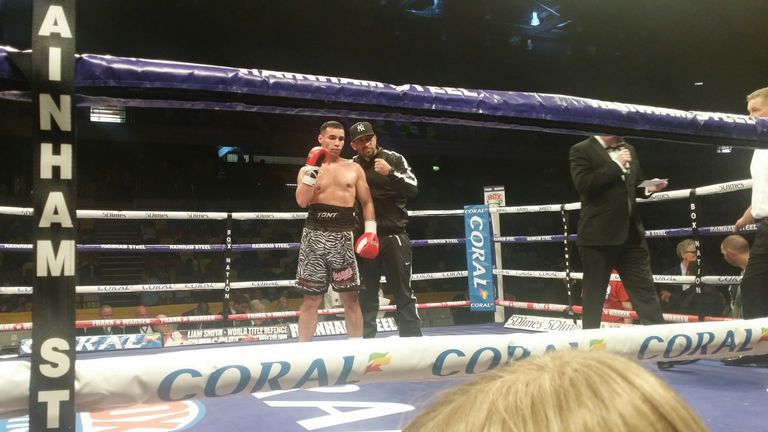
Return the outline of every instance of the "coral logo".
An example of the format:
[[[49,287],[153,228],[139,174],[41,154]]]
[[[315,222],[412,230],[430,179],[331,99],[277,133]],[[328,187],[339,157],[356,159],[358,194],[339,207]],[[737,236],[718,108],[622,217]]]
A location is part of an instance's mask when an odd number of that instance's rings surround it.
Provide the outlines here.
[[[199,422],[205,413],[205,407],[197,401],[183,401],[164,403],[139,405],[96,412],[79,414],[80,432],[124,432],[135,431],[160,432],[183,431]]]
[[[763,327],[762,329],[761,327],[761,332],[762,334],[760,340],[759,338],[759,342],[768,342],[768,328]]]
[[[382,372],[382,366],[390,364],[391,358],[388,353],[380,353],[376,352],[369,355],[369,362],[365,370],[364,374],[371,372]]]
[[[593,339],[589,341],[590,352],[591,351],[605,351],[607,348],[607,344],[604,339]]]
[[[487,300],[489,293],[488,291],[481,288],[479,288],[479,291],[481,296],[483,300]]]

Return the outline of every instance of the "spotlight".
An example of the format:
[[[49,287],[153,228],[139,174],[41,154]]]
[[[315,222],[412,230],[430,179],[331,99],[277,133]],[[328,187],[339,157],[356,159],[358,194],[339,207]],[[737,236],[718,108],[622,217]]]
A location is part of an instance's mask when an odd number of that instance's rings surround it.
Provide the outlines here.
[[[530,23],[531,26],[538,26],[540,25],[540,21],[538,15],[539,14],[535,11],[533,12],[532,13]]]
[[[126,112],[125,107],[90,107],[90,121],[93,122],[120,123],[126,123]]]

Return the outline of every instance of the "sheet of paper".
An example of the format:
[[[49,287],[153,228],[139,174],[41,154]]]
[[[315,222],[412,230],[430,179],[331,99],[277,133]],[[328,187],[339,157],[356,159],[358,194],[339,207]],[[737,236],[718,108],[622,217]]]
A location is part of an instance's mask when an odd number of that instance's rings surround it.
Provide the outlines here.
[[[652,187],[662,183],[668,182],[668,179],[655,179],[651,180],[646,180],[639,184],[638,187]]]

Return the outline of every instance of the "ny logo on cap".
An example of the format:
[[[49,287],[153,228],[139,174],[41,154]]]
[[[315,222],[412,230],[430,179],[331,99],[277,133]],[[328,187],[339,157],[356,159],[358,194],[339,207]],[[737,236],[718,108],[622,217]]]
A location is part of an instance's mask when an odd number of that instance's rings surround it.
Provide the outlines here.
[[[365,131],[365,125],[362,123],[361,123],[357,125],[357,130],[360,131]]]

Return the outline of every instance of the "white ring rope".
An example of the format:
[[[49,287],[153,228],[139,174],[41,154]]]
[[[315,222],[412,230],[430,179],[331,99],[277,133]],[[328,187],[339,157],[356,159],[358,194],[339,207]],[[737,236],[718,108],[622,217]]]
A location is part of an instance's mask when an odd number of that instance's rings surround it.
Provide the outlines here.
[[[571,307],[567,305],[518,301],[497,300],[496,304],[501,306],[522,309],[540,311],[564,313]],[[700,321],[698,316],[693,315],[670,313],[664,313],[663,316],[666,322],[685,323],[691,323]],[[638,315],[634,310],[630,311],[604,308],[601,311],[603,315],[626,318],[639,319]],[[705,317],[705,321],[726,321],[733,319],[721,317]],[[573,308],[576,313],[580,314],[582,310],[582,306],[575,305]]]
[[[219,290],[224,289],[224,282],[202,283],[152,284],[117,285],[98,285],[76,286],[76,294],[91,294],[114,293],[184,291],[207,290]],[[503,269],[494,269],[493,274],[502,276],[553,279],[565,279],[565,272]],[[229,285],[233,289],[279,287],[291,287],[295,285],[295,280],[285,280],[253,281],[233,282]],[[442,272],[413,274],[412,281],[419,281],[468,277],[468,271],[464,270]],[[713,275],[701,277],[702,284],[713,285],[728,285],[741,283],[741,276],[733,275]],[[695,276],[669,275],[653,275],[654,283],[667,284],[695,284]],[[27,295],[33,293],[33,288],[29,286],[17,286],[15,287],[0,287],[0,295]],[[571,272],[572,279],[582,280],[583,274],[578,272]],[[618,275],[612,274],[610,280],[621,281]],[[381,282],[386,284],[386,278],[382,277]]]
[[[75,328],[112,327],[135,326],[144,325],[190,323],[205,323],[221,321],[236,321],[283,318],[294,318],[300,315],[300,311],[278,311],[271,312],[236,314],[230,314],[226,320],[220,315],[200,315],[157,318],[142,318],[83,320],[76,321]],[[528,310],[563,313],[569,309],[568,305],[516,301],[496,300],[496,304],[500,306]],[[469,307],[470,301],[447,301],[443,302],[421,303],[416,304],[417,309],[449,308],[458,307]],[[666,322],[686,323],[699,322],[699,317],[692,315],[669,313],[663,313]],[[603,315],[626,318],[640,319],[635,311],[620,310],[604,308]],[[11,331],[30,330],[33,326],[31,322],[0,324],[0,331]],[[318,309],[318,315],[336,315],[345,313],[343,308]],[[383,312],[397,311],[396,305],[381,305],[378,311]],[[722,321],[731,319],[720,317],[705,317],[705,321]],[[576,313],[581,313],[582,307],[577,305],[573,308]]]
[[[224,289],[224,282],[212,282],[210,283],[151,284],[117,285],[98,285],[76,286],[76,294],[146,292],[182,291],[205,290],[219,290]],[[231,289],[278,287],[290,287],[295,286],[295,280],[247,281],[230,283]],[[465,270],[455,271],[415,274],[411,275],[413,281],[431,280],[467,277],[469,273]],[[33,288],[28,286],[19,286],[17,287],[0,287],[0,294],[10,295],[17,294],[25,295],[33,293]],[[386,284],[386,278],[382,277],[381,282]]]
[[[492,272],[497,275],[516,277],[547,278],[550,279],[565,279],[565,272],[555,271],[542,271],[520,270],[498,269]],[[691,284],[695,283],[695,276],[669,275],[653,275],[654,283],[667,284]],[[712,285],[727,285],[740,283],[742,276],[732,275],[725,275],[719,276],[715,275],[713,276],[702,276],[701,280],[703,284]],[[577,272],[570,272],[572,279],[583,279],[583,273]],[[616,274],[612,274],[610,279],[614,281],[621,281],[620,277]]]
[[[163,219],[186,220],[225,220],[230,214],[234,220],[296,220],[306,218],[307,212],[195,212],[173,211],[127,211],[105,210],[77,210],[77,219]],[[646,199],[637,199],[638,203],[663,201],[688,198],[691,191],[695,190],[697,196],[701,196],[733,192],[752,188],[752,179],[746,179],[681,190],[677,190],[657,193]],[[508,213],[559,212],[564,204],[539,205],[491,208],[490,212]],[[409,216],[460,216],[464,215],[464,210],[415,210],[408,212]],[[32,216],[33,212],[32,208],[0,206],[0,215]],[[580,209],[580,203],[565,203],[565,210],[575,210]]]
[[[116,319],[80,320],[76,321],[76,328],[113,327],[149,325],[165,323],[169,324],[225,321],[221,315],[193,315],[189,316],[154,318],[138,318]],[[301,313],[300,311],[277,311],[271,312],[236,314],[229,314],[228,321],[238,321],[259,319],[292,318],[298,317]],[[417,309],[427,309],[453,307],[469,307],[469,301],[447,301],[416,304]],[[0,324],[0,331],[9,331],[28,330],[32,328],[32,322]],[[335,315],[345,313],[343,308],[318,309],[318,315]],[[396,305],[381,305],[378,311],[387,312],[398,310]]]
[[[131,252],[162,253],[185,252],[223,252],[228,247],[224,244],[77,244],[76,247],[78,252],[97,252],[112,253]],[[563,242],[563,234],[555,234],[551,235],[527,236],[493,236],[493,241],[497,243],[524,243]],[[244,252],[258,250],[299,250],[299,243],[249,243],[245,244],[233,244],[231,249],[235,252]],[[645,231],[646,238],[685,237],[690,236],[692,230],[689,226],[685,228],[673,228],[650,230]],[[452,238],[448,239],[416,239],[410,241],[413,247],[461,244],[466,243],[466,238]],[[734,232],[734,225],[725,225],[721,226],[699,227],[699,235],[720,235]],[[0,251],[32,251],[33,244],[0,243]],[[748,224],[738,232],[747,233],[755,232],[758,228],[758,224]],[[575,241],[577,235],[569,235],[569,241]]]

